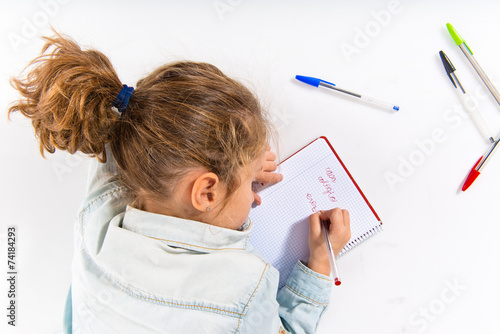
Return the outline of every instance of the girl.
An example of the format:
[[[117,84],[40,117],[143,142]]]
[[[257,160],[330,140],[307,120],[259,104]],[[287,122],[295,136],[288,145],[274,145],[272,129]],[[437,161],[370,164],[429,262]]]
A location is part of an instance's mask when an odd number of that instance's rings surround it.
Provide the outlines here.
[[[31,62],[25,77],[11,80],[13,85],[24,98],[10,106],[9,114],[17,111],[30,118],[40,143],[40,151],[53,153],[56,148],[74,154],[76,150],[97,158],[91,166],[86,198],[81,206],[75,228],[75,243],[72,281],[65,318],[67,332],[83,333],[314,333],[319,320],[328,303],[332,284],[327,253],[321,230],[320,220],[330,220],[329,234],[337,255],[350,237],[349,216],[346,210],[335,209],[311,216],[309,242],[311,256],[307,264],[298,262],[287,282],[277,295],[278,273],[247,242],[253,224],[247,217],[253,202],[261,200],[252,191],[252,181],[277,182],[275,156],[268,147],[269,126],[256,98],[242,85],[226,76],[214,66],[204,63],[180,62],[160,67],[144,79],[138,81],[136,89],[122,85],[109,60],[97,50],[83,50],[69,38],[57,34],[47,40],[40,56]]]

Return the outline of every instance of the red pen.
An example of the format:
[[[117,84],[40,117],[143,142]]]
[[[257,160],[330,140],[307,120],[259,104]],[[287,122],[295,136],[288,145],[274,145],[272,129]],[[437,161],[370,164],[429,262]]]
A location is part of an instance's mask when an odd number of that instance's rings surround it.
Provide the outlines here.
[[[327,246],[328,252],[328,256],[330,264],[331,269],[331,273],[333,277],[334,283],[337,286],[341,285],[340,275],[339,275],[337,266],[336,264],[334,252],[332,247],[331,244],[326,227],[326,222],[322,221],[321,220],[322,229],[324,234],[325,242]]]
[[[500,137],[499,139],[493,142],[488,152],[479,159],[474,166],[467,177],[467,178],[462,188],[462,192],[463,191],[467,190],[480,174],[482,169],[483,169],[496,147],[500,141]]]

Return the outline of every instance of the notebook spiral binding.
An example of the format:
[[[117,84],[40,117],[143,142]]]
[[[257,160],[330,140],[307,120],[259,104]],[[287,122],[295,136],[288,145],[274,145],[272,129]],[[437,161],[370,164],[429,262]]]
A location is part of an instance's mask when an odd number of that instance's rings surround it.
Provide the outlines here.
[[[383,231],[382,224],[381,222],[381,224],[375,227],[374,227],[362,235],[346,244],[337,257],[338,258],[339,258],[352,249],[362,242],[368,239],[374,235],[382,231]]]

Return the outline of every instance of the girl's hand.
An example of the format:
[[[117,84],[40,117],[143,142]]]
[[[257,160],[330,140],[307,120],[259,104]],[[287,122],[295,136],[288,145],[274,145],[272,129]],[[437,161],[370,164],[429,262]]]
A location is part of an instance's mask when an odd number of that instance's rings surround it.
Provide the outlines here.
[[[276,159],[276,155],[271,151],[271,147],[268,145],[264,154],[264,159],[262,171],[258,174],[256,178],[256,182],[263,183],[276,183],[280,182],[283,178],[282,174],[274,173],[277,168]],[[260,196],[253,192],[254,198],[254,203],[258,205],[262,204]]]
[[[313,214],[309,218],[309,245],[310,255],[308,263],[308,267],[315,272],[328,276],[330,275],[330,265],[328,257],[328,252],[322,229],[322,221],[326,221],[328,234],[336,258],[351,236],[349,211],[338,208]]]

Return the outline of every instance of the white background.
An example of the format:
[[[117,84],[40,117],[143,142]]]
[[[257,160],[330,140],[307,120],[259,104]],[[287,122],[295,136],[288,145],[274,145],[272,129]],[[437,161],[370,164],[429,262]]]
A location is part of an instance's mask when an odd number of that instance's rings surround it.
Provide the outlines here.
[[[70,36],[84,46],[97,48],[111,59],[123,83],[131,85],[162,63],[183,59],[211,62],[255,91],[272,116],[279,133],[279,144],[273,145],[282,159],[320,135],[327,136],[384,222],[384,231],[337,261],[344,283],[333,289],[331,304],[318,327],[318,333],[500,333],[499,241],[500,153],[496,154],[473,186],[463,194],[459,190],[466,175],[488,146],[462,109],[437,53],[444,49],[457,68],[462,82],[476,98],[482,112],[495,134],[500,133],[500,109],[445,29],[449,21],[459,30],[494,83],[500,76],[499,5],[489,0],[463,1],[349,1],[269,1],[231,0],[209,1],[120,1],[38,0],[0,3],[0,105],[3,113],[0,119],[1,166],[0,177],[0,269],[1,332],[16,333],[56,333],[60,326],[64,301],[71,279],[72,223],[84,192],[88,159],[60,152],[42,159],[30,123],[17,115],[7,122],[6,109],[18,97],[7,81],[38,54],[43,43],[37,36],[50,33],[49,25]],[[295,74],[315,76],[401,106],[396,114],[365,105],[326,90],[308,87],[294,79]],[[7,327],[6,234],[8,225],[17,225],[17,328]]]

